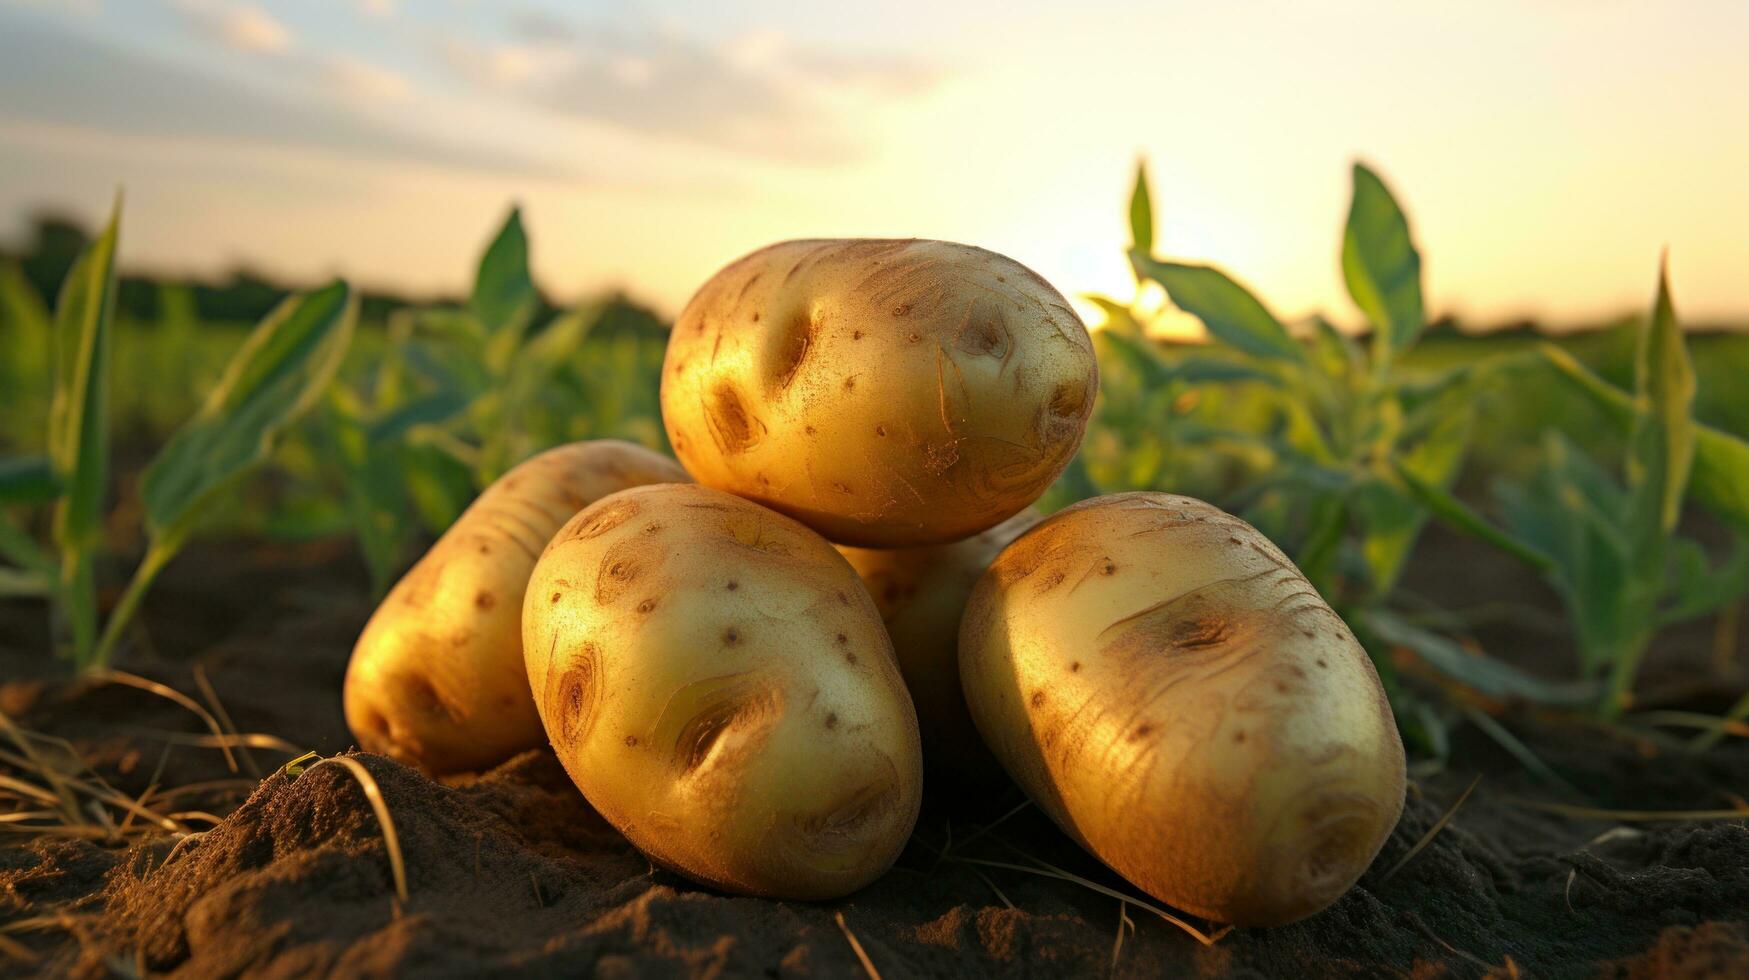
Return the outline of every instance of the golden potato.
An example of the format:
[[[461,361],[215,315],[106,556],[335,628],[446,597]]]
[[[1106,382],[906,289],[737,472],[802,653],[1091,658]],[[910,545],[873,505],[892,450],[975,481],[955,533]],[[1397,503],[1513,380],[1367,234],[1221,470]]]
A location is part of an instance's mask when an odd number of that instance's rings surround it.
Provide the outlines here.
[[[558,527],[586,504],[630,486],[687,479],[680,467],[667,457],[626,442],[606,440],[570,444],[543,452],[515,467],[488,488],[390,592],[361,633],[349,664],[343,692],[345,717],[360,746],[435,774],[489,767],[544,740],[522,663],[520,618],[524,590],[538,554]]]
[[[820,899],[845,895],[880,876],[901,852],[915,821],[921,797],[921,760],[916,718],[873,603],[845,561],[817,534],[787,517],[725,493],[692,484],[637,488],[606,498],[574,517],[553,539],[534,570],[523,610],[523,637],[529,684],[558,758],[592,805],[648,856],[670,869],[727,891],[792,899]]]
[[[979,735],[966,708],[958,662],[960,621],[973,588],[998,553],[1043,516],[1031,508],[974,537],[950,544],[903,549],[838,548],[859,575],[879,609],[917,713],[932,791],[980,793],[1007,782]]]
[[[775,244],[736,261],[707,281],[684,309],[671,334],[662,376],[661,402],[665,424],[678,458],[700,483],[750,498],[797,518],[835,542],[872,547],[904,547],[955,541],[996,525],[1035,501],[1076,453],[1096,395],[1097,369],[1089,335],[1060,294],[1031,270],[1003,256],[967,245],[921,240],[806,240]]]
[[[1241,925],[1275,925],[1313,914],[1347,890],[1373,859],[1401,813],[1405,779],[1403,749],[1376,671],[1348,628],[1283,554],[1251,526],[1201,501],[1159,493],[1123,493],[1089,500],[1058,513],[1020,538],[999,556],[975,589],[962,625],[961,668],[970,712],[989,746],[1036,803],[1093,854],[1145,891],[1186,911]]]

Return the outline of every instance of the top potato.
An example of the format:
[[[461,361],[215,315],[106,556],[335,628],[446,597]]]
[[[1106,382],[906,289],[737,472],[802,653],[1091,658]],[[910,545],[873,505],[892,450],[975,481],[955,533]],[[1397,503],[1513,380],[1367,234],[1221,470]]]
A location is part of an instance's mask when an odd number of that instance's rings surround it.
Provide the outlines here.
[[[835,542],[872,547],[904,547],[955,541],[994,526],[1035,501],[1076,453],[1097,392],[1097,366],[1087,331],[1059,293],[1032,271],[1006,257],[970,246],[925,240],[805,240],[780,243],[750,254],[717,273],[689,302],[672,331],[663,371],[661,397],[665,425],[678,458],[698,482],[759,501],[808,524]]]

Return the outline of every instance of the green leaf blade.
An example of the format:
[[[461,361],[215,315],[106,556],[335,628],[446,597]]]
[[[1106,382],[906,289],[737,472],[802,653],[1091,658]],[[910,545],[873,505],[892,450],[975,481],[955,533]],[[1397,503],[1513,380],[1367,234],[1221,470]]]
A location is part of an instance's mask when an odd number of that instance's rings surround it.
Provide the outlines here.
[[[1693,405],[1696,392],[1696,377],[1670,296],[1667,270],[1661,266],[1657,293],[1651,317],[1641,331],[1636,352],[1636,388],[1641,407],[1636,419],[1630,475],[1641,483],[1647,506],[1656,522],[1645,529],[1647,535],[1661,535],[1675,529],[1692,467],[1696,441]]]
[[[504,224],[480,260],[468,307],[491,335],[510,330],[519,334],[533,315],[539,299],[528,268],[528,245],[519,209],[512,209]]]
[[[180,542],[200,515],[202,501],[268,457],[281,434],[312,405],[335,374],[349,345],[358,307],[346,284],[338,282],[315,292],[288,298],[263,320],[231,361],[221,382],[198,413],[173,435],[143,474],[142,487],[148,530],[155,541]]]
[[[1306,359],[1305,351],[1289,334],[1277,318],[1246,288],[1219,270],[1209,266],[1160,261],[1140,253],[1132,253],[1131,260],[1139,276],[1159,282],[1174,304],[1202,320],[1212,336],[1226,344],[1256,358],[1301,363]]]
[[[104,233],[77,259],[62,288],[55,315],[55,383],[49,423],[48,447],[55,474],[66,492],[55,524],[57,536],[70,545],[89,539],[99,528],[107,476],[110,434],[108,412],[116,281],[114,261],[119,231],[119,200]]]
[[[1146,172],[1146,160],[1140,160],[1137,165],[1136,178],[1129,204],[1129,223],[1131,234],[1131,249],[1151,256],[1155,242],[1154,216],[1150,189]]]
[[[1374,325],[1374,358],[1381,364],[1413,344],[1423,327],[1425,318],[1421,279],[1421,257],[1413,242],[1406,216],[1382,180],[1364,164],[1356,163],[1353,169],[1353,194],[1344,234],[1341,262],[1344,279],[1352,299]]]

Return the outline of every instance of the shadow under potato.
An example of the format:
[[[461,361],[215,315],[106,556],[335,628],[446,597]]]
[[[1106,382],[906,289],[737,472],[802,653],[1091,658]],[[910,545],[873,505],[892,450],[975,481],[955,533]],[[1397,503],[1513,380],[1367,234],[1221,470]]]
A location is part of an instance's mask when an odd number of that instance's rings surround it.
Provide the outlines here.
[[[356,779],[338,765],[255,781],[231,774],[215,750],[178,745],[159,769],[164,733],[204,730],[184,709],[144,692],[14,679],[42,675],[19,640],[38,607],[0,606],[0,706],[25,726],[67,738],[123,792],[225,778],[238,783],[197,803],[225,819],[180,848],[164,837],[132,848],[20,835],[0,839],[0,929],[23,945],[35,964],[7,963],[46,975],[103,976],[137,966],[184,976],[341,974],[855,976],[862,970],[837,915],[885,977],[1108,975],[1119,930],[1118,902],[1064,881],[957,860],[968,857],[1021,865],[1032,857],[1129,892],[1030,807],[969,842],[975,827],[1004,813],[1014,797],[950,809],[927,803],[913,842],[892,873],[842,902],[808,904],[723,896],[656,869],[587,806],[548,751],[529,752],[487,773],[434,782],[381,756],[357,755],[379,783],[401,839],[410,899],[398,904],[381,829]],[[1401,823],[1360,885],[1322,914],[1277,930],[1236,930],[1210,948],[1130,904],[1116,975],[1478,975],[1511,964],[1533,976],[1749,973],[1749,831],[1741,823],[1635,824],[1600,838],[1611,824],[1562,818],[1511,804],[1508,796],[1555,797],[1488,743],[1459,738],[1454,770],[1413,788]],[[199,549],[154,597],[156,654],[120,665],[191,692],[193,664],[202,664],[240,730],[271,732],[330,753],[349,741],[339,711],[339,676],[367,609],[353,569],[330,555]],[[1723,806],[1719,788],[1749,785],[1749,752],[1740,743],[1699,758],[1643,755],[1633,743],[1513,718],[1516,729],[1556,769],[1603,805],[1656,809]],[[1392,876],[1386,876],[1481,769],[1483,785],[1432,843]],[[285,758],[257,749],[256,764],[271,773]],[[243,592],[248,605],[212,601],[210,591]]]

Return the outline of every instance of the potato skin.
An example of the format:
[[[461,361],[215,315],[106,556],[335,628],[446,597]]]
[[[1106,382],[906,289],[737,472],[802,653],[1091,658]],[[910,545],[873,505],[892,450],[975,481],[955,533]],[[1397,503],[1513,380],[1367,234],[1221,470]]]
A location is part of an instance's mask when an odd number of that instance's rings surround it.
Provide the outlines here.
[[[1088,332],[1060,294],[1034,272],[1004,256],[970,246],[938,241],[840,239],[783,242],[752,253],[715,274],[687,304],[671,334],[662,376],[662,415],[677,456],[698,482],[764,503],[807,524],[835,542],[870,547],[907,547],[956,541],[996,525],[1035,501],[1076,453],[1094,403],[1098,370]]]
[[[640,487],[603,499],[573,518],[553,539],[534,570],[523,611],[524,654],[539,713],[561,762],[592,805],[648,856],[670,869],[726,891],[789,899],[824,899],[848,894],[885,873],[907,842],[921,802],[921,753],[915,715],[874,605],[845,561],[817,534],[787,517],[726,493],[694,485]]]
[[[1349,630],[1286,557],[1253,527],[1203,502],[1160,493],[1124,493],[1095,498],[1059,512],[1007,548],[977,585],[961,627],[961,668],[971,714],[991,748],[1035,802],[1084,847],[1148,893],[1189,912],[1240,925],[1276,925],[1312,915],[1346,891],[1374,858],[1402,812],[1405,773],[1402,745],[1375,669]]]
[[[916,710],[923,744],[927,780],[936,795],[979,795],[1006,783],[1001,768],[982,740],[966,707],[958,663],[960,622],[975,585],[1001,550],[1044,517],[1030,507],[994,528],[955,543],[906,549],[866,549],[840,545],[838,549],[856,571],[879,609]]]
[[[585,505],[626,487],[687,479],[675,461],[637,445],[615,440],[577,442],[545,451],[516,466],[487,488],[387,595],[362,632],[348,667],[343,694],[345,717],[360,746],[435,774],[486,768],[545,741],[522,664],[520,619],[523,593],[538,554],[561,524]]]

